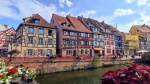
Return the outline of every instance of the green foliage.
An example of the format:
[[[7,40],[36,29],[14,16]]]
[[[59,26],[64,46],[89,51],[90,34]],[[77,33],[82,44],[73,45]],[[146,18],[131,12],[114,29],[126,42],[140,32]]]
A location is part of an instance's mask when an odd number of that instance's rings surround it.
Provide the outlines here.
[[[94,67],[98,67],[102,65],[102,60],[101,60],[99,55],[97,53],[94,57],[94,60],[92,62],[92,66]]]

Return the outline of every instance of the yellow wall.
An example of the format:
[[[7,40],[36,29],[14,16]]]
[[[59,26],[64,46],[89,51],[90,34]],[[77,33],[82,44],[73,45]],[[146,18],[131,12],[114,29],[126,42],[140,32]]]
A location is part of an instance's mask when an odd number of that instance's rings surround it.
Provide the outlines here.
[[[129,44],[129,49],[139,49],[139,42],[138,35],[134,35],[128,34],[129,35],[125,35],[125,42],[128,42]]]
[[[137,35],[144,38],[145,40],[146,38],[146,37],[144,33],[136,28],[137,27],[132,26],[129,32],[131,35]]]

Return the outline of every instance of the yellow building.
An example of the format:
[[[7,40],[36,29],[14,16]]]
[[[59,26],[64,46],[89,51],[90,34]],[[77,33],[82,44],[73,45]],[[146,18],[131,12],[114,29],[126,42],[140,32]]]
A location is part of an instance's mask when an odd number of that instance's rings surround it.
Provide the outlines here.
[[[16,31],[16,40],[19,45],[15,47],[12,48],[15,49],[15,48],[21,51],[21,53],[17,56],[22,56],[20,57],[26,56],[31,57],[35,57],[39,55],[42,57],[50,56],[55,55],[56,55],[56,28],[53,27],[45,20],[38,14],[34,14],[30,17],[22,19],[24,20],[24,22],[20,24]],[[15,44],[11,45],[14,46],[14,45]],[[9,50],[10,52],[10,47]]]
[[[139,37],[139,50],[145,49],[146,50],[150,50],[150,26],[148,25],[142,24],[144,25],[135,25],[131,27],[130,32],[131,35],[138,35]]]
[[[140,49],[139,48],[139,42],[138,35],[125,34],[124,45],[124,53],[126,53],[126,55],[132,55],[136,54],[136,50]]]

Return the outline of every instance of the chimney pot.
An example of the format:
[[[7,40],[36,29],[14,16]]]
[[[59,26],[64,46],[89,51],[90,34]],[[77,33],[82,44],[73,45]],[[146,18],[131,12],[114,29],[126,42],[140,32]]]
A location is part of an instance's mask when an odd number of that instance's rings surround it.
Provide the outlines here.
[[[7,30],[8,26],[8,25],[4,24],[4,26]]]

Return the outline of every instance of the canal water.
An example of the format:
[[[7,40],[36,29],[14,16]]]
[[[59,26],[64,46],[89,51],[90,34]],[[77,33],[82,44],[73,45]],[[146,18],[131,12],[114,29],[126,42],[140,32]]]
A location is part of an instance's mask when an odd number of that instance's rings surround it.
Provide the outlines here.
[[[36,79],[37,82],[41,84],[100,84],[100,79],[103,74],[107,71],[110,70],[114,70],[123,68],[126,66],[120,65],[115,65],[117,66],[102,67],[94,69],[81,70],[69,72],[63,72],[50,74],[42,75],[38,75]]]

